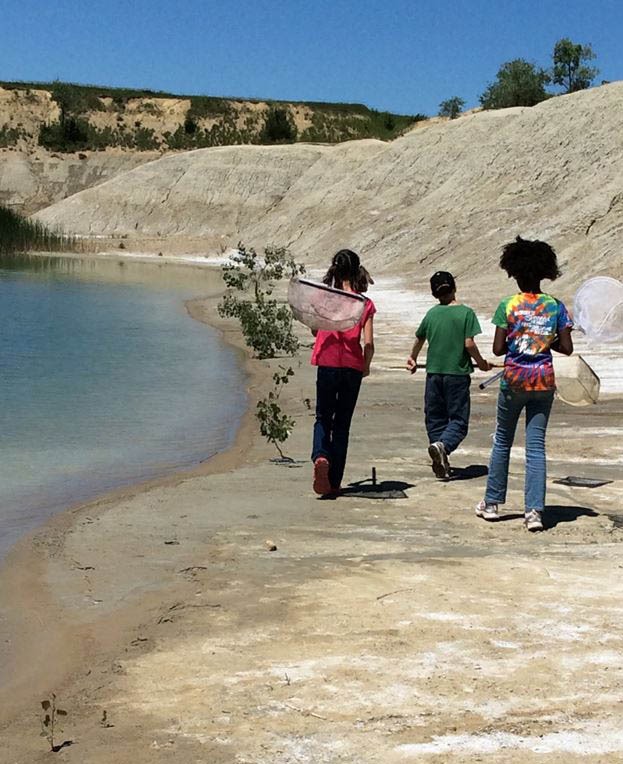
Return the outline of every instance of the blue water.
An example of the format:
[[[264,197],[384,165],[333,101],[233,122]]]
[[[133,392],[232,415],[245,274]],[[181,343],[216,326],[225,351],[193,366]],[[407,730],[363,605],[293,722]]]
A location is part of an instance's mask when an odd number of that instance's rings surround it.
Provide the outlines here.
[[[0,555],[20,536],[69,503],[89,499],[106,490],[188,466],[227,448],[231,444],[245,403],[244,380],[232,350],[221,343],[215,331],[189,317],[183,300],[214,291],[216,277],[205,269],[159,268],[115,263],[102,266],[68,260],[65,268],[61,261],[48,269],[0,270]]]

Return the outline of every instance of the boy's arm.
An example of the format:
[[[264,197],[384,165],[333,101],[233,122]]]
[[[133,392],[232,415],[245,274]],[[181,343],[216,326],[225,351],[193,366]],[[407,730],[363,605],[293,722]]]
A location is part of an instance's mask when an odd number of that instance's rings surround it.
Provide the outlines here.
[[[464,344],[466,350],[470,356],[475,362],[479,369],[483,371],[490,371],[492,367],[491,363],[484,359],[482,357],[473,337],[469,337],[465,339]]]
[[[417,358],[419,354],[425,343],[425,337],[417,337],[412,349],[411,353],[407,361],[406,367],[408,371],[412,374],[416,372],[417,368]]]

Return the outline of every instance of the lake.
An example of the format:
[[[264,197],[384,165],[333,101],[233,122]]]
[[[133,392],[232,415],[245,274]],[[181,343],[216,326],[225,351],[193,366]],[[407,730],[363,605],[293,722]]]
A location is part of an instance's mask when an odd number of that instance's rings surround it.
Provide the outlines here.
[[[0,556],[21,536],[70,503],[88,500],[105,491],[186,468],[230,447],[246,404],[244,378],[234,351],[222,342],[215,330],[190,318],[183,302],[191,297],[216,295],[221,285],[219,270],[205,267],[137,263],[114,259],[32,257],[0,262],[0,381],[2,400],[0,411]]]

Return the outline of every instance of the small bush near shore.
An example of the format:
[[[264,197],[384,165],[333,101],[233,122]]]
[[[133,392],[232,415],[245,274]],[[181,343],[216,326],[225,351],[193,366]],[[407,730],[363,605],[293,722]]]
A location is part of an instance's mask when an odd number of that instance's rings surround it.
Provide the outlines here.
[[[46,226],[39,222],[30,220],[20,215],[7,207],[0,205],[0,255],[23,253],[29,251],[67,251],[75,248],[75,240],[71,237],[50,231]]]
[[[258,358],[274,358],[279,350],[291,356],[297,352],[299,344],[292,328],[293,316],[288,305],[280,303],[272,297],[276,283],[285,278],[291,278],[305,272],[304,266],[296,262],[286,248],[269,247],[264,250],[264,259],[260,258],[253,248],[248,249],[240,243],[237,250],[222,269],[223,280],[229,289],[217,307],[220,316],[238,319],[246,343]],[[283,411],[279,404],[279,395],[295,372],[291,367],[280,366],[278,371],[273,374],[273,389],[256,404],[256,417],[260,425],[260,433],[275,446],[281,458],[290,461],[284,454],[281,446],[288,438],[295,424],[294,420]]]
[[[287,248],[265,247],[263,260],[253,248],[247,249],[241,242],[236,252],[230,258],[230,263],[223,266],[223,278],[228,290],[218,306],[220,316],[238,319],[246,343],[259,359],[274,358],[280,350],[291,356],[298,350],[298,341],[292,329],[293,318],[290,308],[272,297],[276,283],[284,278],[290,278],[304,272],[304,266],[295,262]]]

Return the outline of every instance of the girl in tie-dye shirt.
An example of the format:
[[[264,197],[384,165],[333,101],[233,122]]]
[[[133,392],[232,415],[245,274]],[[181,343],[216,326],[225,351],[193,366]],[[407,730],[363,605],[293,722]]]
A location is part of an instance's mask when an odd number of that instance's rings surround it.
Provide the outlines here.
[[[500,265],[512,277],[516,279],[520,292],[501,301],[493,317],[496,329],[492,352],[498,356],[505,355],[505,365],[498,398],[496,432],[490,460],[485,498],[476,506],[476,515],[486,520],[498,520],[498,504],[505,504],[510,454],[519,417],[525,408],[526,415],[525,526],[532,531],[543,530],[542,513],[544,508],[546,479],[545,436],[555,390],[555,380],[551,350],[569,355],[574,351],[571,336],[572,323],[564,304],[541,290],[541,279],[555,280],[560,274],[555,251],[545,242],[525,240],[518,238],[504,247]]]
[[[501,389],[510,389],[520,391],[550,391],[555,389],[555,381],[551,349],[561,331],[573,327],[565,305],[548,294],[522,292],[501,301],[493,317],[493,324],[505,332],[506,354]]]

